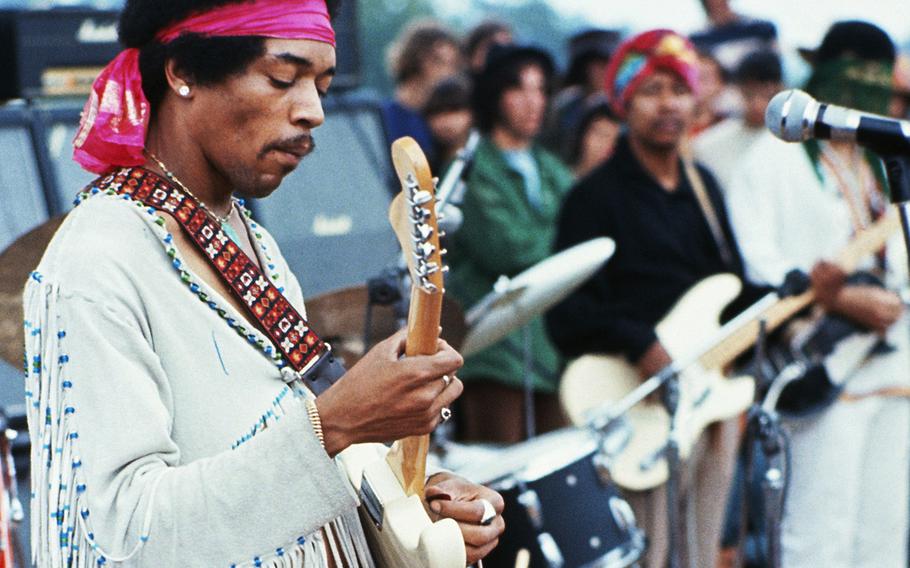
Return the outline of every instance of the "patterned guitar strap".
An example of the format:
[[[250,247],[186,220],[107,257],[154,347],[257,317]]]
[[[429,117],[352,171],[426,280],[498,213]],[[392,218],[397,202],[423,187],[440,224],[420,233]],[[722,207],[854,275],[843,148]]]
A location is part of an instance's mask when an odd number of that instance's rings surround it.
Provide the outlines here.
[[[206,213],[197,201],[168,180],[144,168],[124,168],[103,179],[93,186],[102,191],[111,189],[156,210],[166,212],[173,216],[227,285],[251,318],[258,323],[281,353],[287,365],[282,367],[282,378],[289,383],[300,377],[317,396],[341,376],[336,368],[332,373],[339,376],[326,376],[326,367],[340,367],[332,355],[330,345],[323,342],[309,326],[306,320],[268,279],[237,243],[229,238],[216,220]]]

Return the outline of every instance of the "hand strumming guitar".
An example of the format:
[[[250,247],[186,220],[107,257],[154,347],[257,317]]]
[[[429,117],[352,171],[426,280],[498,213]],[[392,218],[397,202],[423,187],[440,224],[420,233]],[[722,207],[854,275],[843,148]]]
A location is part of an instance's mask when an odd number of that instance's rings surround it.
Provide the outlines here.
[[[500,494],[489,488],[474,483],[450,473],[444,472],[432,476],[428,481],[425,493],[425,497],[431,512],[431,517],[439,518],[448,517],[457,521],[465,542],[467,565],[472,564],[483,558],[495,548],[506,525],[501,515],[504,508],[504,501]],[[491,505],[495,516],[487,510]]]

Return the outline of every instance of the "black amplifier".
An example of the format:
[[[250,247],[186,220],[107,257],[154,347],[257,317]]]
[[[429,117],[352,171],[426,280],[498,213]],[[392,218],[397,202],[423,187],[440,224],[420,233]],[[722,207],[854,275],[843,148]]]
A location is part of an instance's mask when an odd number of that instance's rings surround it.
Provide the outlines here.
[[[117,40],[118,12],[76,8],[62,8],[45,10],[0,10],[0,77],[0,99],[27,98],[42,96],[87,94],[98,72],[122,49]]]
[[[87,95],[95,78],[104,66],[119,53],[122,48],[117,40],[118,11],[77,8],[60,8],[45,10],[0,10],[0,100],[6,99],[61,95]],[[335,89],[351,89],[360,85],[360,44],[358,40],[356,1],[345,1],[333,21],[338,47],[336,74],[332,84]]]

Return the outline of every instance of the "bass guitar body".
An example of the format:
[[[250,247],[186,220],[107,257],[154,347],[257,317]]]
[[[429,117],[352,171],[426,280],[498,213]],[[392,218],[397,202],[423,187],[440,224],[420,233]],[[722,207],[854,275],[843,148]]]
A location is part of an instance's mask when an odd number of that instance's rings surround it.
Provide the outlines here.
[[[685,369],[680,377],[680,398],[678,416],[680,431],[679,450],[683,460],[688,456],[703,430],[711,423],[735,417],[748,408],[754,397],[754,381],[749,377],[725,378],[719,369],[705,369],[696,364]],[[656,328],[660,341],[675,360],[704,348],[703,342],[717,334],[721,327],[719,320],[723,308],[738,295],[742,285],[734,275],[722,274],[704,279],[684,295]],[[631,436],[625,446],[610,461],[610,477],[620,486],[628,490],[641,491],[658,487],[668,479],[668,469],[663,454],[670,430],[670,418],[660,401],[650,399],[631,408],[626,416],[631,428]],[[622,356],[602,355],[585,355],[571,362],[562,377],[560,395],[562,404],[573,423],[580,426],[587,424],[591,412],[619,402],[643,382],[635,367]]]

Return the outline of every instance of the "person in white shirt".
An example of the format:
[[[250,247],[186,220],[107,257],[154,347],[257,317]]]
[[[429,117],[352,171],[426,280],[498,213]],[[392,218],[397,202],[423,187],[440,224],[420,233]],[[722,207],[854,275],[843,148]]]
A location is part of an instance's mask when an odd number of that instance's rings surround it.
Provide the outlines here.
[[[905,568],[907,564],[910,404],[906,396],[910,385],[910,328],[896,289],[907,286],[905,251],[899,241],[883,254],[869,255],[863,268],[882,278],[890,288],[852,283],[840,268],[830,262],[856,232],[870,225],[887,207],[881,161],[852,143],[812,141],[801,145],[784,143],[766,134],[757,139],[728,190],[728,205],[750,278],[777,286],[794,267],[809,273],[820,305],[828,312],[841,315],[881,335],[884,347],[871,356],[847,380],[842,394],[821,412],[784,421],[790,436],[791,460],[782,527],[782,558],[784,567],[869,568]],[[885,32],[869,23],[851,21],[834,24],[815,53],[813,73],[805,89],[820,100],[882,114],[890,98],[894,45]]]
[[[742,103],[742,116],[731,116],[699,133],[692,141],[692,147],[696,159],[711,170],[724,192],[733,182],[733,178],[749,149],[765,132],[764,115],[767,105],[775,94],[783,89],[781,61],[779,55],[772,51],[756,51],[745,57],[737,69],[734,78]]]

